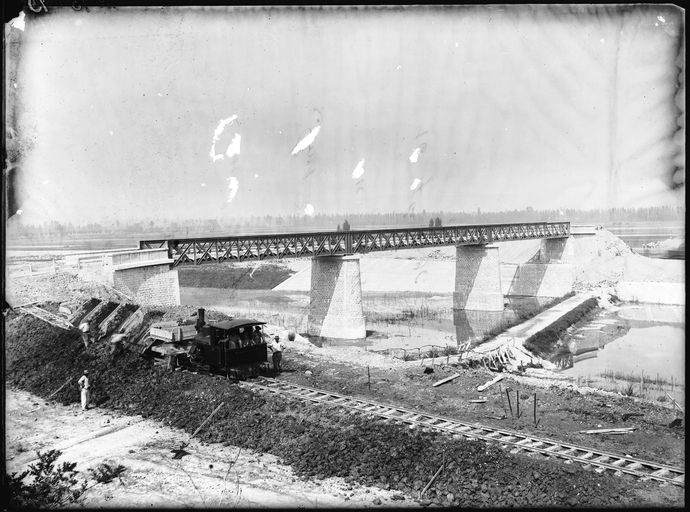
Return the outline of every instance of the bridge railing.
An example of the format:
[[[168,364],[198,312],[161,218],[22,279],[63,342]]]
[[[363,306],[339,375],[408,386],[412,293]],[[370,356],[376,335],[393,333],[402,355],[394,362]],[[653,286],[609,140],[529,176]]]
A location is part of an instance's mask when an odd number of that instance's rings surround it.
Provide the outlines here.
[[[454,245],[479,245],[503,241],[568,237],[570,233],[570,222],[548,223],[529,223],[473,225],[437,227],[358,230],[330,232],[314,232],[169,239],[145,240],[139,243],[139,249],[152,249],[167,248],[174,266],[181,264],[200,264],[206,262],[238,261],[250,259],[260,259],[295,257],[335,256],[369,252],[422,247]]]

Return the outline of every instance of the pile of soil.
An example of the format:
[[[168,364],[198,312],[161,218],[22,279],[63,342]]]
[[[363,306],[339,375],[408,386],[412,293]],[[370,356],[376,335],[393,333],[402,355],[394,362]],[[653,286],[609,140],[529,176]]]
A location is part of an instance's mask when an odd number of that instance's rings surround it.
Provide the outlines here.
[[[12,306],[33,302],[54,302],[73,301],[84,302],[93,297],[105,300],[121,301],[123,297],[110,288],[98,283],[85,281],[68,272],[60,272],[60,273],[41,276],[8,279],[6,290],[6,300]]]
[[[69,377],[76,377],[87,367],[90,371],[93,400],[97,405],[141,415],[192,433],[221,402],[225,404],[198,436],[206,442],[231,444],[274,454],[292,466],[300,476],[318,478],[340,476],[353,483],[374,485],[388,489],[395,489],[414,496],[429,482],[445,459],[445,469],[424,496],[430,504],[471,506],[627,506],[659,503],[643,493],[658,488],[658,484],[634,482],[613,476],[596,474],[578,467],[511,454],[480,441],[454,440],[440,433],[423,431],[350,414],[339,409],[322,406],[315,415],[313,406],[278,396],[260,396],[238,387],[223,378],[185,372],[170,372],[152,365],[134,353],[126,352],[113,359],[105,346],[96,344],[84,350],[77,333],[63,331],[29,316],[18,317],[10,313],[7,325],[7,383],[43,397],[49,396]],[[66,387],[53,398],[66,403],[75,403],[80,399],[75,385]]]

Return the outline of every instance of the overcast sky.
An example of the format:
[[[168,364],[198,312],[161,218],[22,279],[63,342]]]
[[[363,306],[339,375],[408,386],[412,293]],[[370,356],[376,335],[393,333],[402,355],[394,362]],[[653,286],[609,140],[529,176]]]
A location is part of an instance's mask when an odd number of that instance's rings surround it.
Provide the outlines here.
[[[681,12],[670,7],[595,10],[585,7],[474,7],[379,10],[353,10],[196,8],[55,10],[40,18],[26,19],[15,86],[20,100],[18,134],[34,143],[22,163],[22,217],[27,221],[55,220],[77,222],[140,218],[229,218],[247,215],[441,210],[464,211],[524,208],[594,208],[684,204],[682,196],[667,189],[675,155],[685,142],[677,127]]]

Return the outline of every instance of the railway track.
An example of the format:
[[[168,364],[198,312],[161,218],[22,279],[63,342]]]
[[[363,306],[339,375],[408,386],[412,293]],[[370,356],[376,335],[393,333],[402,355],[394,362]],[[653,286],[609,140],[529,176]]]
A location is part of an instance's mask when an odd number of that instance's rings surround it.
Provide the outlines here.
[[[34,305],[25,305],[17,308],[20,312],[29,314],[54,326],[66,330],[70,330],[75,327],[68,321],[64,318],[39,307]]]
[[[251,389],[286,395],[298,399],[319,404],[335,405],[351,410],[380,417],[390,421],[443,431],[449,433],[496,443],[513,453],[524,452],[537,454],[562,460],[566,463],[578,463],[599,473],[610,472],[618,476],[631,475],[642,480],[653,480],[684,487],[684,470],[666,465],[562,442],[497,428],[470,423],[365,399],[343,395],[336,393],[288,383],[269,378],[262,378],[255,381],[242,381],[241,386]]]

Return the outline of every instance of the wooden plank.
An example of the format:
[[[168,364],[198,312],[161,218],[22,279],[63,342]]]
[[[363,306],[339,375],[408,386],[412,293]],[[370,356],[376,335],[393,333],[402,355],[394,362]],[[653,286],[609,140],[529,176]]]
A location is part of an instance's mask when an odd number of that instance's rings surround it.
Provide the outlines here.
[[[615,433],[628,433],[636,430],[636,427],[628,427],[624,428],[615,428],[605,429],[583,430],[579,431],[579,433],[584,434],[592,434]]]
[[[456,374],[441,380],[433,384],[432,387],[436,387],[452,380],[453,380],[461,375],[457,373]]]
[[[495,378],[488,382],[484,384],[477,387],[477,391],[483,391],[492,385],[502,380],[503,380],[504,376],[503,374],[498,374]]]

